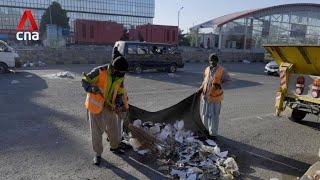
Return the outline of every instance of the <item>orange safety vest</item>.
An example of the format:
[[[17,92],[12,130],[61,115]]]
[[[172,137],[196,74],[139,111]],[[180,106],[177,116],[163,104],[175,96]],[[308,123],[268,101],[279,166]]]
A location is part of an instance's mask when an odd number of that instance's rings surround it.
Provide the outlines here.
[[[114,106],[115,104],[116,97],[117,95],[123,88],[120,87],[120,85],[123,81],[123,79],[116,81],[112,84],[108,84],[112,82],[111,81],[108,70],[105,70],[99,69],[99,75],[96,82],[92,84],[98,87],[99,87],[102,94],[87,93],[86,101],[85,102],[85,106],[91,113],[95,114],[99,114],[103,109],[105,105]],[[127,103],[128,98],[124,98],[124,104],[128,106],[128,101]],[[110,89],[107,88],[110,87]]]
[[[218,65],[214,75],[213,74],[212,82],[208,82],[210,81],[210,67],[209,67],[205,70],[204,77],[204,82],[203,95],[205,95],[206,96],[208,101],[211,102],[217,103],[218,102],[222,102],[224,97],[222,88],[220,89],[215,87],[213,84],[219,84],[221,87],[222,83],[222,76],[224,72],[224,69],[220,66]],[[209,83],[211,83],[211,86],[208,87]]]

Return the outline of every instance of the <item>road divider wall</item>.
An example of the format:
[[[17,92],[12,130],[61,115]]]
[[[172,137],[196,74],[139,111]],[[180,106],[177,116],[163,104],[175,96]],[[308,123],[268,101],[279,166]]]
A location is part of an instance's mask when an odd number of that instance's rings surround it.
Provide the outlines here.
[[[47,48],[41,47],[17,47],[15,48],[23,62],[36,62],[41,61],[47,64],[104,64],[110,62],[112,54],[112,46],[93,46],[89,45],[87,46],[72,46],[64,48],[54,49]],[[236,50],[222,50],[219,52],[215,50],[199,48],[185,47],[179,47],[182,51],[182,55],[184,62],[207,63],[209,55],[212,53],[219,53],[220,59],[224,62],[242,62],[243,60],[247,60],[251,62],[264,62],[264,52]]]

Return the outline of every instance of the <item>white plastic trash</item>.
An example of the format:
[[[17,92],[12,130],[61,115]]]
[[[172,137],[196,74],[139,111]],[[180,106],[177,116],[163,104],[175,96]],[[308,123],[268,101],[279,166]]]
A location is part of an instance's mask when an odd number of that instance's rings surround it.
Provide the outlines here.
[[[11,84],[17,84],[21,82],[17,80],[13,80],[12,79]]]
[[[142,125],[142,121],[138,119],[139,120],[135,120],[133,123],[133,125],[137,127],[141,127]]]
[[[136,151],[139,153],[137,154],[144,155],[150,152],[150,150],[148,149],[144,149],[146,150],[142,150]]]
[[[226,158],[228,154],[228,151],[224,151],[222,152],[221,152],[217,154],[215,154],[221,158]]]
[[[217,145],[213,140],[207,139],[206,142],[208,145],[213,146],[217,146]]]
[[[178,121],[176,121],[174,125],[174,127],[175,129],[180,131],[181,130],[184,128],[184,121],[182,120]]]

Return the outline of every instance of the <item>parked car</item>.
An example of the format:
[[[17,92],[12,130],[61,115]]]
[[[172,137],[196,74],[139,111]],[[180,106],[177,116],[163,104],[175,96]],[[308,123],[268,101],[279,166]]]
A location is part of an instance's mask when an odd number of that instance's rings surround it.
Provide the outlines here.
[[[2,74],[8,72],[9,69],[12,68],[20,67],[21,65],[21,63],[19,59],[19,56],[12,47],[11,47],[5,42],[0,40],[0,74]]]
[[[143,70],[154,69],[161,71],[165,70],[171,73],[177,72],[177,68],[183,68],[184,65],[181,54],[177,46],[168,44],[152,43],[141,42],[129,41],[117,41],[115,44],[115,48],[117,48],[120,53],[128,60],[129,67],[129,71],[132,71],[139,74],[143,72]]]
[[[269,75],[279,75],[279,65],[274,61],[269,62],[267,65],[266,63],[265,69],[265,73],[267,73]]]

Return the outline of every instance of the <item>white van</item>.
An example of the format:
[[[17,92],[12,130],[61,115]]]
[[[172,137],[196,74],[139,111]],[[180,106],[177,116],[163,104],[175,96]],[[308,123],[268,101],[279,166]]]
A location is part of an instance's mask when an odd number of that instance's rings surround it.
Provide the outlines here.
[[[19,59],[19,56],[12,47],[11,47],[5,42],[0,40],[0,74],[8,72],[9,69],[19,67],[21,66],[21,63]]]

